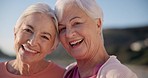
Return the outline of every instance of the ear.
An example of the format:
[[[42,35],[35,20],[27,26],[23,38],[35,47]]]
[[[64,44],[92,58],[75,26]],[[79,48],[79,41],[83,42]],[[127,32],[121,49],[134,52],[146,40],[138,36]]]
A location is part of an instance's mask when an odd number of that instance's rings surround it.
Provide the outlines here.
[[[99,28],[100,27],[102,26],[102,22],[100,18],[97,20],[97,24]]]
[[[102,33],[102,22],[100,18],[96,21],[97,23],[97,24],[99,31],[98,29],[99,33]]]

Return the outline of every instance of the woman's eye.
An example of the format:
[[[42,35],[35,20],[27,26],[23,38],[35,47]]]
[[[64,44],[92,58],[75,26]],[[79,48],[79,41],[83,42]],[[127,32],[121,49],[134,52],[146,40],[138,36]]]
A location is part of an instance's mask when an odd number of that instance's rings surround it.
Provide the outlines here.
[[[32,30],[28,29],[24,29],[26,32],[33,33]]]
[[[46,36],[40,36],[43,38],[47,40],[48,40],[50,39]]]
[[[78,25],[83,23],[80,22],[76,22],[73,24],[73,26]]]
[[[67,28],[65,27],[61,28],[59,28],[59,33],[65,30]]]

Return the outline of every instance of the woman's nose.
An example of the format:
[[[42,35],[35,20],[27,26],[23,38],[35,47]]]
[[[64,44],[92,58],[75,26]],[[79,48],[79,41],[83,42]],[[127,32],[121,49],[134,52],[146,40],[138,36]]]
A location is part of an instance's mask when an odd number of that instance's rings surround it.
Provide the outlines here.
[[[32,46],[36,46],[38,43],[38,37],[36,35],[32,35],[28,41],[28,43]]]
[[[75,32],[73,29],[67,29],[66,32],[66,37],[69,38],[73,38],[71,37],[75,36],[76,33]]]

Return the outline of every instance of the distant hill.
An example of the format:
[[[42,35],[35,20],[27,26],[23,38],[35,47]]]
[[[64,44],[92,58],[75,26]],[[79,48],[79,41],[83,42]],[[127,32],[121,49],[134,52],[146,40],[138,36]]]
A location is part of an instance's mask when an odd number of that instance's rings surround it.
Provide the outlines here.
[[[9,59],[14,59],[14,57],[9,56],[5,54],[4,53],[0,48],[0,58]]]
[[[148,26],[143,26],[145,27],[128,28],[122,29],[107,29],[103,31],[104,33],[105,45],[109,54],[113,54],[117,55],[120,60],[125,63],[141,64],[148,65],[148,57],[147,59],[148,53],[148,46],[146,46],[142,48],[141,49],[140,51],[136,52],[132,51],[131,48],[131,44],[133,44],[135,42],[141,42],[141,43],[143,42],[144,44],[144,40],[148,39]]]

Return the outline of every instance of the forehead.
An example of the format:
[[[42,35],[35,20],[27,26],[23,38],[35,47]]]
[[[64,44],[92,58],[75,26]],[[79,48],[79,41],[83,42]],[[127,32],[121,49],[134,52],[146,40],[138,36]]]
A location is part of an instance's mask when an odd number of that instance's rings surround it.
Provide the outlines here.
[[[45,14],[39,13],[34,13],[32,14],[31,14],[27,16],[24,18],[24,22],[33,23],[49,23],[47,22],[53,23],[52,18],[49,16]]]
[[[74,17],[82,17],[87,16],[86,13],[75,4],[68,4],[68,5],[64,7],[61,20],[59,21],[62,22],[63,20],[67,20],[65,19],[69,20]]]
[[[50,31],[54,31],[55,33],[55,25],[51,17],[45,14],[38,13],[35,13],[31,14],[25,17],[24,20],[23,24],[26,24],[22,26],[30,25],[35,29],[43,30]]]

